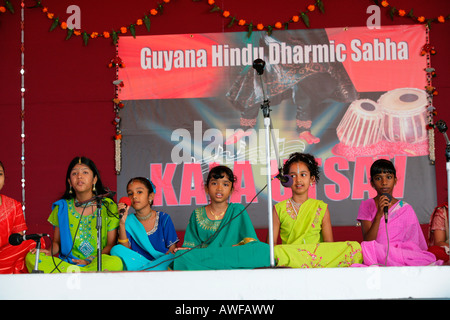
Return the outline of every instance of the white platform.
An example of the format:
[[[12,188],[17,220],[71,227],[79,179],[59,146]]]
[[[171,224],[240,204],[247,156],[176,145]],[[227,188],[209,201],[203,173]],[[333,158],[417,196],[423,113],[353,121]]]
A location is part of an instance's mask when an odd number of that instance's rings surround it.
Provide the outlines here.
[[[380,267],[358,268],[304,269],[272,269],[213,271],[187,271],[88,273],[0,275],[0,299],[99,299],[116,300],[121,299],[174,300],[275,300],[322,299],[450,299],[450,266],[432,266],[428,267]]]

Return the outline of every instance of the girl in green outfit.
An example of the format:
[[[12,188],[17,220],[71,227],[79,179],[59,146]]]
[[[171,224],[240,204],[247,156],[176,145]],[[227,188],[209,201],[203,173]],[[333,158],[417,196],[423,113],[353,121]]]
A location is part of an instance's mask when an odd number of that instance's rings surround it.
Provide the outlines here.
[[[62,199],[52,204],[52,211],[48,220],[54,227],[53,239],[50,248],[40,250],[39,269],[45,273],[74,272],[97,271],[97,202],[94,198],[95,195],[106,195],[107,191],[102,182],[98,171],[93,161],[84,157],[75,157],[69,165],[66,177],[66,189]],[[101,212],[102,220],[102,238],[101,242],[102,254],[102,271],[121,271],[123,267],[121,259],[108,254],[117,240],[117,229],[119,225],[117,206],[111,198],[105,196],[102,200]],[[27,255],[26,261],[28,270],[33,270],[35,262],[35,249]]]
[[[274,255],[278,266],[300,268],[333,267],[345,267],[362,261],[362,257],[360,244],[354,241],[338,242],[333,242],[333,235],[329,209],[327,204],[320,200],[313,199],[308,197],[308,188],[319,181],[319,167],[312,154],[292,153],[283,167],[283,174],[292,176],[293,181],[292,188],[292,197],[278,203],[274,206],[273,215]],[[278,235],[282,241],[282,245],[277,245]]]
[[[194,210],[189,220],[184,239],[183,247],[176,249],[173,270],[206,270],[229,269],[247,269],[270,266],[269,246],[259,241],[250,219],[243,205],[236,203],[229,203],[229,198],[233,190],[236,179],[231,169],[225,166],[216,166],[209,171],[205,186],[205,190],[210,199],[210,203]]]

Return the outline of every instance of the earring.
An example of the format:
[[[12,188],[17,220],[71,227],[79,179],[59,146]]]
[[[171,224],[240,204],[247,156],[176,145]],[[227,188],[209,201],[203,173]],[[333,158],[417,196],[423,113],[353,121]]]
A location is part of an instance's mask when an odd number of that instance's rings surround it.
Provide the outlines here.
[[[96,192],[96,188],[94,183],[92,191],[95,192]]]
[[[69,193],[69,194],[73,194],[72,187],[73,186],[70,186]]]

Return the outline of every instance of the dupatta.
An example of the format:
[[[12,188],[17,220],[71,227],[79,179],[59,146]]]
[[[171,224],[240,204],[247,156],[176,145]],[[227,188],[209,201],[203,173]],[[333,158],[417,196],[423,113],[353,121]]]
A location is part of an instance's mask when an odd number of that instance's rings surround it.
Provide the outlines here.
[[[72,259],[79,259],[72,255],[73,240],[71,234],[69,224],[68,209],[68,205],[66,200],[62,199],[52,204],[52,211],[58,205],[58,220],[60,231],[60,238],[61,244],[59,256],[60,259],[66,262],[73,264]]]
[[[202,219],[206,214],[205,207],[197,208],[191,215],[185,235],[183,247],[193,248],[190,250],[180,250],[176,252],[173,266],[174,270],[206,270],[249,269],[269,266],[270,262],[269,245],[258,241],[257,236],[250,219],[243,205],[235,203],[230,203],[222,220],[214,221],[207,219]],[[240,246],[241,240],[244,244],[249,237],[252,241]]]
[[[309,198],[301,205],[297,214],[293,208],[289,200],[283,201],[275,205],[280,221],[281,226],[280,231],[280,236],[283,244],[301,244],[318,243],[323,241],[321,230],[322,221],[327,208],[327,204],[320,200],[313,199]]]
[[[149,253],[156,259],[152,260],[149,260],[140,254],[120,244],[115,246],[111,250],[111,255],[117,256],[121,258],[123,262],[125,270],[133,271],[148,270],[167,270],[173,259],[173,253],[166,254],[155,249],[151,243],[144,227],[138,220],[134,214],[132,214],[127,217],[125,224],[126,231],[131,235],[138,245]]]

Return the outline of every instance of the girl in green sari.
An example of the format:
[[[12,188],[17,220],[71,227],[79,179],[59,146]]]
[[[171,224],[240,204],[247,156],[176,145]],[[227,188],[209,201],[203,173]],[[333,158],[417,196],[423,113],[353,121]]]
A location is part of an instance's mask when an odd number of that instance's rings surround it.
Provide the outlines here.
[[[311,154],[292,153],[283,167],[283,174],[292,176],[293,181],[292,188],[292,197],[276,204],[273,211],[274,256],[278,266],[300,268],[335,267],[347,267],[355,263],[360,263],[362,259],[360,243],[351,241],[341,242],[333,242],[333,235],[329,209],[327,204],[320,200],[313,199],[308,197],[309,187],[319,181],[319,166]],[[282,241],[282,245],[277,245],[278,235]]]
[[[269,246],[259,241],[250,219],[243,205],[228,202],[236,180],[232,170],[225,166],[216,166],[210,170],[205,186],[205,190],[210,199],[210,204],[196,209],[191,216],[186,231],[182,248],[176,248],[173,270],[206,270],[229,269],[246,269],[270,266]]]
[[[48,220],[54,227],[54,235],[50,248],[41,250],[39,258],[39,269],[45,273],[76,272],[97,271],[97,201],[94,200],[94,196],[107,194],[107,190],[103,185],[98,171],[93,161],[84,157],[75,157],[69,165],[66,177],[66,189],[63,197],[52,205],[52,211]],[[123,267],[121,259],[109,255],[110,250],[117,240],[117,229],[119,225],[117,206],[112,199],[105,196],[102,200],[101,214],[102,218],[102,237],[101,241],[102,255],[102,270],[109,271],[121,271]],[[29,271],[34,268],[35,260],[35,249],[26,256],[26,264]]]

